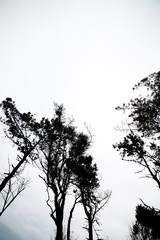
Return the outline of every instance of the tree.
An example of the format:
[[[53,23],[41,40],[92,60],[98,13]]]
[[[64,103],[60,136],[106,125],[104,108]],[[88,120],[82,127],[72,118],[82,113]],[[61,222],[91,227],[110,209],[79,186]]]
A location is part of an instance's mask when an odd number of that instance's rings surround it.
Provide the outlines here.
[[[74,164],[77,159],[85,154],[90,145],[88,136],[82,133],[79,133],[73,125],[73,121],[68,122],[65,118],[63,106],[55,105],[55,114],[54,118],[50,120],[45,118],[41,120],[37,130],[37,126],[35,129],[35,134],[39,133],[38,134],[40,139],[43,139],[38,146],[39,148],[39,157],[42,171],[43,169],[44,176],[41,176],[46,186],[48,196],[47,203],[49,207],[51,212],[51,216],[56,226],[56,240],[63,240],[63,220],[65,203],[67,194],[72,183],[72,175],[73,175],[70,163]],[[69,226],[70,229],[70,223]]]
[[[65,117],[63,106],[55,105],[55,116],[51,120],[44,118],[40,121],[38,133],[40,138],[42,140],[39,145],[39,157],[44,176],[41,177],[45,183],[48,195],[47,204],[49,207],[51,212],[51,216],[56,226],[56,240],[62,240],[64,236],[63,233],[63,220],[65,204],[67,195],[71,189],[74,189],[75,196],[75,200],[69,214],[67,230],[67,240],[70,240],[70,231],[73,212],[77,203],[81,202],[84,208],[88,223],[89,240],[93,240],[93,222],[98,221],[97,214],[104,206],[107,202],[110,196],[109,192],[102,195],[96,195],[97,190],[99,183],[96,164],[92,163],[93,158],[87,154],[87,151],[91,145],[91,137],[88,135],[77,131],[73,125],[73,121],[67,121]],[[37,128],[36,133],[37,135]]]
[[[148,76],[147,78],[143,79],[136,85],[135,85],[134,89],[138,89],[142,88],[144,95],[139,97],[132,100],[132,98],[128,104],[123,104],[123,107],[119,107],[116,109],[123,109],[124,111],[129,110],[128,133],[122,141],[113,146],[120,152],[122,160],[133,162],[139,165],[141,168],[139,172],[141,173],[143,172],[145,177],[150,178],[156,182],[159,189],[160,187],[160,146],[159,142],[160,138],[160,72],[157,72]],[[159,239],[159,236],[153,236],[156,224],[152,227],[153,219],[159,226],[159,218],[156,214],[156,210],[147,206],[138,206],[136,210],[136,222],[132,230],[131,234],[133,239]]]
[[[142,80],[136,85],[134,89],[139,89],[141,86],[147,90],[147,96],[141,96],[132,100],[126,105],[124,103],[123,107],[119,107],[116,109],[127,109],[130,111],[129,118],[131,121],[128,125],[128,132],[129,132],[122,142],[117,143],[113,146],[121,153],[122,160],[130,161],[135,163],[142,167],[142,171],[145,171],[145,176],[153,179],[160,189],[160,147],[159,143],[160,135],[160,72],[154,74],[151,74],[149,77]]]
[[[98,216],[100,210],[104,208],[104,207],[108,202],[110,198],[111,194],[112,193],[108,191],[104,192],[99,192],[97,191],[90,193],[89,194],[84,191],[82,193],[81,191],[82,203],[86,215],[87,225],[85,228],[88,232],[88,238],[89,240],[93,240],[93,230],[95,230],[96,235],[99,240],[100,235],[99,237],[98,230],[94,227],[94,223],[100,225],[100,222]]]
[[[148,205],[144,204],[142,205],[138,205],[136,208],[136,221],[132,228],[130,230],[130,239],[133,240],[159,240],[160,238],[160,227],[159,229],[160,221],[160,211],[155,209],[155,208],[147,206]]]
[[[93,160],[91,156],[81,156],[78,160],[78,161],[75,165],[71,165],[75,168],[73,169],[72,167],[72,169],[75,174],[75,184],[80,192],[81,200],[87,218],[88,226],[86,229],[87,229],[89,236],[89,240],[93,240],[93,223],[94,217],[92,213],[92,207],[93,209],[92,202],[94,202],[94,198],[96,200],[94,197],[94,191],[99,185],[99,183],[97,175],[97,167],[95,163],[93,166],[92,162]]]
[[[97,165],[93,163],[93,159],[91,155],[87,155],[85,156],[81,156],[78,160],[74,165],[72,163],[72,170],[74,174],[74,184],[77,188],[79,192],[80,198],[80,202],[82,203],[86,217],[87,223],[87,227],[84,228],[88,231],[89,238],[87,239],[92,240],[93,240],[93,225],[95,222],[99,224],[98,214],[101,209],[105,206],[109,199],[111,195],[111,192],[107,191],[102,193],[98,193],[99,185],[99,181],[97,173]]]
[[[140,223],[136,220],[135,224],[133,224],[133,225],[130,229],[130,236],[126,239],[131,240],[153,240],[151,233],[150,228],[146,226],[141,223]]]
[[[4,130],[5,136],[11,140],[13,144],[17,147],[18,154],[17,155],[17,162],[15,165],[10,163],[8,160],[8,172],[1,173],[0,184],[0,192],[2,197],[0,214],[1,216],[9,206],[16,198],[27,186],[28,180],[23,177],[22,174],[26,164],[27,164],[30,158],[33,163],[37,158],[37,156],[34,150],[39,142],[39,141],[31,135],[31,125],[35,124],[35,120],[30,112],[26,113],[20,113],[11,98],[8,98],[0,104],[0,108],[2,109],[2,116],[0,117],[0,121],[4,126]]]

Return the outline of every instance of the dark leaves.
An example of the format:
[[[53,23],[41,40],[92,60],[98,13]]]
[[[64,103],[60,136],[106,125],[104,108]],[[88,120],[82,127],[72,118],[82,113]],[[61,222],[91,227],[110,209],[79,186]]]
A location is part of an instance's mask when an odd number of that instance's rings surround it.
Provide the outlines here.
[[[137,135],[136,135],[132,132],[126,136],[123,141],[113,146],[118,150],[116,151],[120,151],[121,154],[123,159],[125,159],[125,157],[129,157],[134,156],[136,155],[139,159],[143,158],[146,153],[146,151],[144,149],[144,141]]]
[[[142,89],[142,95],[130,100],[128,104],[123,104],[123,106],[116,109],[121,110],[125,110],[128,114],[129,130],[128,128],[129,134],[124,137],[123,141],[116,144],[114,146],[120,153],[123,160],[133,161],[139,165],[149,172],[144,176],[150,177],[156,181],[160,188],[160,177],[159,170],[160,162],[159,164],[160,152],[159,144],[160,134],[160,72],[152,74],[146,78],[142,79],[135,87],[135,89]]]

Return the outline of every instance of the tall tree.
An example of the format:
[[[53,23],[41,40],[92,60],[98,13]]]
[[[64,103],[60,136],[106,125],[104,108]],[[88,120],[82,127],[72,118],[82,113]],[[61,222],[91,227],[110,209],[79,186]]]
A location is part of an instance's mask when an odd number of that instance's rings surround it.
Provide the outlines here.
[[[143,96],[141,95],[135,99],[131,99],[128,104],[123,104],[123,107],[119,107],[116,109],[121,109],[129,111],[128,122],[128,133],[122,141],[113,146],[120,152],[122,160],[133,162],[139,165],[141,168],[139,172],[141,173],[143,172],[145,177],[150,178],[156,182],[159,189],[160,187],[160,146],[159,142],[160,136],[160,72],[158,72],[148,76],[147,78],[141,80],[133,89],[142,89]],[[132,231],[133,239],[158,239],[153,237],[151,224],[153,223],[153,219],[156,219],[158,226],[159,222],[157,217],[155,217],[155,209],[148,209],[144,206],[139,206],[136,210],[136,222]],[[143,221],[140,220],[145,219],[147,223]],[[143,209],[143,211],[138,211]],[[148,236],[145,235],[148,233]]]
[[[95,222],[99,224],[98,214],[101,209],[105,206],[109,199],[111,195],[111,192],[107,191],[102,193],[98,193],[99,187],[98,171],[97,166],[96,164],[93,164],[93,160],[92,156],[88,155],[84,156],[81,156],[78,160],[74,165],[72,163],[72,170],[74,174],[74,183],[78,190],[80,194],[80,202],[82,203],[86,217],[87,223],[87,227],[84,228],[88,231],[88,237],[89,240],[93,240],[93,225]]]
[[[20,113],[11,98],[7,98],[7,99],[3,101],[0,105],[2,112],[2,116],[0,117],[0,121],[4,126],[4,130],[5,136],[11,140],[13,144],[17,147],[18,154],[17,155],[17,163],[12,164],[8,160],[8,172],[1,173],[0,184],[0,192],[2,197],[0,215],[2,215],[7,208],[15,199],[27,186],[28,180],[23,177],[22,174],[26,164],[27,164],[30,158],[33,163],[37,158],[36,152],[34,151],[36,147],[39,142],[39,137],[38,139],[31,134],[31,125],[35,124],[35,120],[33,116],[30,112],[26,113]]]
[[[74,126],[72,121],[67,122],[65,118],[63,106],[59,106],[57,105],[55,109],[55,114],[54,118],[50,120],[45,118],[42,119],[39,126],[38,135],[42,140],[39,145],[39,156],[42,170],[43,170],[44,175],[40,177],[44,180],[46,187],[48,195],[47,205],[50,206],[51,216],[56,226],[56,240],[63,240],[63,222],[64,210],[67,193],[72,182],[72,172],[70,163],[74,164],[77,159],[81,156],[85,154],[90,145],[89,138],[87,135],[78,132]],[[74,154],[72,153],[74,148]]]

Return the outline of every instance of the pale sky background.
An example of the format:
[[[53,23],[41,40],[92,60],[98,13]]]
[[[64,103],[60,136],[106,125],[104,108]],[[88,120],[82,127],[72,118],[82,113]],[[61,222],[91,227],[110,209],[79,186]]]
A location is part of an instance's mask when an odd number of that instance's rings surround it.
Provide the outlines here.
[[[139,197],[152,206],[160,208],[159,200],[160,196],[158,189],[151,180],[145,179],[134,173],[138,168],[130,163],[122,162],[117,152],[111,146],[120,139],[121,133],[114,128],[125,118],[122,114],[115,111],[115,107],[129,101],[133,93],[132,88],[138,81],[152,73],[160,70],[160,0],[65,0],[0,0],[0,78],[1,82],[0,101],[11,96],[21,111],[31,111],[39,116],[52,117],[53,102],[63,103],[68,117],[73,116],[78,129],[82,131],[84,122],[90,126],[91,132],[95,135],[93,147],[91,152],[99,168],[102,189],[112,189],[112,196],[109,203],[101,213],[102,230],[101,237],[108,236],[110,240],[125,240],[128,233],[129,226],[134,222],[135,206],[140,203]],[[0,219],[0,240],[39,240],[50,239],[54,234],[52,220],[49,215],[49,210],[45,203],[46,195],[43,183],[37,176],[37,170],[30,167],[26,169],[26,173],[32,180],[29,187],[11,206]],[[73,227],[74,237],[80,240],[84,240],[87,235],[83,229],[84,223],[82,223],[83,215],[82,209],[78,206],[73,219]],[[1,149],[0,154],[1,166],[5,165],[8,156],[12,157],[9,143],[5,144],[1,136]]]

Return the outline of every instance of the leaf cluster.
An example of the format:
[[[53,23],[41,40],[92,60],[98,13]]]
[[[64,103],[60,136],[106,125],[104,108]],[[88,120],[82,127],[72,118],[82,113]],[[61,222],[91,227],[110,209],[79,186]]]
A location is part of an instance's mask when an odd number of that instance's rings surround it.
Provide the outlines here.
[[[160,72],[152,74],[146,78],[141,80],[135,87],[134,89],[139,89],[142,87],[147,89],[148,94],[143,96],[140,95],[138,98],[133,99],[132,98],[128,104],[123,104],[123,107],[119,107],[116,109],[122,109],[129,111],[128,117],[129,121],[129,125],[128,134],[124,137],[123,141],[116,144],[114,146],[120,153],[123,160],[133,161],[143,167],[143,169],[148,171],[147,177],[150,177],[157,182],[157,183],[160,188],[160,179],[159,170],[160,163],[159,158],[160,148],[159,144],[160,136]]]
[[[147,206],[148,205],[138,205],[136,208],[136,221],[132,228],[130,230],[130,239],[135,240],[159,240],[160,238],[160,227],[159,229],[160,221],[160,214],[159,210],[156,210],[155,208]]]
[[[26,113],[20,113],[16,107],[15,102],[10,98],[6,98],[0,105],[3,114],[0,118],[0,122],[5,126],[4,130],[6,137],[7,137],[14,143],[17,148],[21,153],[26,154],[32,149],[33,149],[35,144],[36,144],[36,138],[34,138],[32,132],[33,128],[35,128],[37,123],[34,117],[30,112]]]

